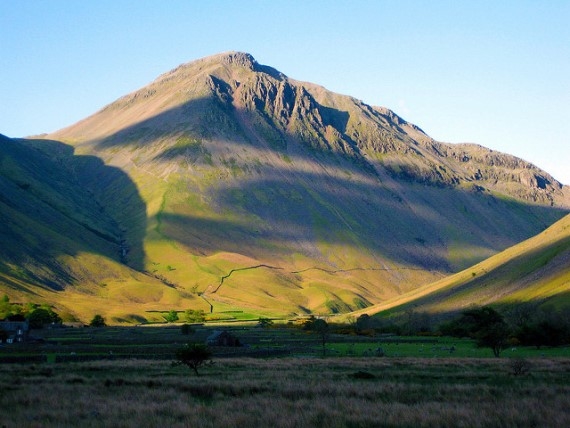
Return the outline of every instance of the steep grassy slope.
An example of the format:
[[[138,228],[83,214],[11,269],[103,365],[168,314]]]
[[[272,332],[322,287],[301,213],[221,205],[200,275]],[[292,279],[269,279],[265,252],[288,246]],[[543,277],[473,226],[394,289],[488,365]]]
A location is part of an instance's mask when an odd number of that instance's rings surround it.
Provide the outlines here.
[[[91,117],[47,137],[52,142],[25,142],[51,155],[56,140],[74,147],[75,153],[59,160],[111,219],[123,258],[106,255],[144,275],[135,277],[129,272],[130,288],[125,289],[113,281],[88,279],[93,283],[110,284],[93,292],[120,300],[128,314],[139,305],[165,308],[242,309],[275,314],[347,312],[378,303],[460,270],[543,230],[569,211],[570,191],[544,172],[519,159],[474,145],[447,145],[435,141],[387,109],[371,107],[351,97],[335,94],[317,85],[296,81],[242,53],[228,53],[192,62],[163,75],[149,85],[114,102]],[[155,281],[168,289],[169,300],[149,290],[147,281]],[[84,276],[98,278],[101,270],[86,266]],[[99,159],[102,163],[77,166],[77,159]],[[82,297],[82,282],[77,280],[74,289]],[[101,251],[88,251],[98,257]]]
[[[474,305],[481,306],[492,304],[497,305],[507,305],[531,301],[555,307],[570,307],[570,214],[541,233],[493,256],[467,269],[383,303],[366,309],[363,313],[375,313],[386,311],[391,314],[401,314],[412,308],[416,311],[423,311],[436,314],[454,313]]]
[[[171,288],[152,276],[141,274],[135,270],[140,264],[141,242],[137,242],[137,233],[116,221],[112,211],[120,209],[129,214],[138,208],[144,216],[144,207],[137,200],[137,191],[125,174],[114,168],[105,166],[98,158],[74,155],[72,147],[54,141],[14,140],[0,135],[0,285],[3,293],[9,295],[12,301],[55,304],[58,309],[87,319],[99,310],[112,315],[115,309],[126,303],[117,314],[140,313],[144,306],[133,309],[129,306],[140,293],[139,303],[149,300],[148,295],[155,296],[151,301],[181,302],[181,297],[175,292],[175,299],[166,297]],[[128,202],[118,207],[106,200],[105,190],[114,196],[123,195]],[[85,184],[97,181],[96,193]],[[104,185],[112,181],[119,189],[109,189]]]
[[[29,280],[51,289],[61,289],[75,281],[76,274],[68,268],[68,261],[58,261],[59,256],[66,255],[74,257],[82,252],[87,251],[112,259],[120,259],[121,232],[114,221],[104,213],[104,209],[86,192],[81,191],[80,185],[62,165],[59,158],[72,156],[72,149],[59,143],[49,143],[50,157],[44,155],[32,141],[16,141],[0,136],[0,224],[3,244],[0,249],[0,270],[21,280]],[[100,168],[105,168],[97,158],[85,158],[77,162],[93,162]],[[45,270],[33,268],[45,264]],[[40,146],[44,147],[49,144],[43,141]]]

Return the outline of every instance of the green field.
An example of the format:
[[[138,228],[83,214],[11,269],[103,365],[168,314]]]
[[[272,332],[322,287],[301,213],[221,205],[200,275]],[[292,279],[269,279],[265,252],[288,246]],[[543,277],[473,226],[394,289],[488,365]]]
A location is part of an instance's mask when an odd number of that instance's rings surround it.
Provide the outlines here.
[[[235,427],[239,426],[274,427],[478,426],[482,427],[569,426],[570,420],[570,348],[520,348],[504,350],[502,358],[493,358],[489,349],[475,347],[471,340],[442,337],[358,336],[343,334],[330,334],[324,355],[318,334],[289,326],[260,328],[251,323],[223,325],[194,325],[192,334],[184,335],[178,325],[165,326],[45,329],[32,331],[36,343],[0,345],[0,426],[22,426],[143,427],[166,426]],[[212,347],[214,365],[201,368],[199,377],[183,366],[174,364],[174,351],[187,342],[202,342],[216,328],[223,328],[240,339],[241,347]],[[521,374],[516,370],[520,362],[525,367]]]
[[[192,326],[193,333],[186,335],[182,334],[180,325],[164,325],[129,327],[82,328],[64,328],[33,330],[31,335],[40,341],[14,345],[0,345],[0,362],[17,362],[19,358],[40,362],[46,361],[48,354],[51,361],[72,362],[99,359],[155,359],[172,360],[176,349],[186,342],[202,342],[216,329],[226,330],[239,339],[244,346],[236,348],[215,348],[215,356],[253,357],[262,356],[323,357],[321,338],[314,332],[284,325],[268,328],[255,327],[256,322],[234,322],[230,323],[210,323]],[[420,358],[494,358],[490,348],[477,348],[473,340],[448,337],[379,335],[373,337],[331,333],[328,337],[325,348],[325,357],[330,358],[350,357],[377,358],[380,354],[385,358],[415,357]],[[534,347],[512,346],[502,351],[502,358],[570,358],[570,347]]]

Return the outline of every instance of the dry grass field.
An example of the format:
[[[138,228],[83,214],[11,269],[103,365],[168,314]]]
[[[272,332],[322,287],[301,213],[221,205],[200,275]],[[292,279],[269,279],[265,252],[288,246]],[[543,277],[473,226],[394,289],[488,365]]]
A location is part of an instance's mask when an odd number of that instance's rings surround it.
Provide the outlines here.
[[[218,358],[212,366],[202,369],[198,378],[183,366],[172,365],[169,361],[125,360],[46,364],[3,364],[0,368],[0,427],[53,427],[57,426],[106,427],[323,427],[557,427],[570,426],[570,359],[531,359],[528,374],[514,375],[512,359],[323,358],[297,358],[280,359]]]

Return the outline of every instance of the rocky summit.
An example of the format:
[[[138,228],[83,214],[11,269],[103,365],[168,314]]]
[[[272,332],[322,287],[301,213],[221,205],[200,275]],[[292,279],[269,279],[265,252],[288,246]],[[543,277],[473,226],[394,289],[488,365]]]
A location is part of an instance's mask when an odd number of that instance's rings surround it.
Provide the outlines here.
[[[473,144],[447,144],[434,140],[387,108],[370,106],[352,97],[333,93],[318,85],[297,81],[270,67],[262,65],[247,53],[230,52],[190,62],[162,75],[147,86],[121,98],[78,123],[39,139],[0,140],[0,233],[7,244],[0,247],[0,286],[17,299],[35,292],[40,298],[76,313],[104,313],[116,323],[152,319],[154,311],[196,309],[221,313],[235,310],[284,316],[349,312],[377,304],[469,266],[544,230],[570,211],[570,190],[544,171],[516,157]]]

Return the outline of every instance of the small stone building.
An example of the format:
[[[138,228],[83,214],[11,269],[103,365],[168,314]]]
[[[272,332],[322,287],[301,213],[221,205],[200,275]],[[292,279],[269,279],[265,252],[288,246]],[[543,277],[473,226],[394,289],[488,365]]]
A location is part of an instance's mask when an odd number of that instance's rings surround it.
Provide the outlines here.
[[[29,326],[27,319],[26,321],[0,321],[0,343],[5,342],[10,344],[13,343],[19,343],[27,341],[28,338]]]
[[[239,340],[234,336],[228,332],[224,330],[215,330],[211,335],[207,337],[206,342],[207,346],[220,346],[233,347],[240,346]]]

